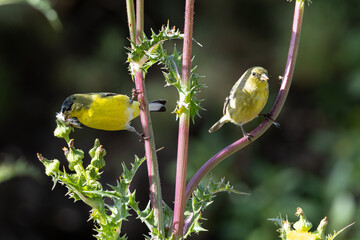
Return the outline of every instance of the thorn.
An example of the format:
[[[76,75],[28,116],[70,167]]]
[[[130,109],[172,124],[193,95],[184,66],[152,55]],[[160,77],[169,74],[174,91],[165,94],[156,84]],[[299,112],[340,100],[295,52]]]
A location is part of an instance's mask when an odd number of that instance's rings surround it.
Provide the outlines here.
[[[166,147],[160,147],[160,148],[155,151],[157,152],[162,150]]]

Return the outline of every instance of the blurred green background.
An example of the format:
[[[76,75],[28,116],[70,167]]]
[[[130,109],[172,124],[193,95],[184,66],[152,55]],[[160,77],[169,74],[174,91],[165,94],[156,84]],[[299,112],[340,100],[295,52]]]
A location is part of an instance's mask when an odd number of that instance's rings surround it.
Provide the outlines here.
[[[275,225],[266,219],[288,215],[290,221],[295,221],[296,207],[301,206],[315,227],[324,216],[329,218],[328,234],[360,219],[360,208],[360,1],[313,0],[313,4],[305,9],[303,28],[293,83],[286,103],[277,121],[282,125],[280,129],[272,127],[258,140],[219,165],[212,174],[216,180],[224,176],[240,191],[250,192],[250,196],[219,194],[204,215],[207,220],[203,226],[210,230],[191,239],[254,240],[278,239]],[[55,126],[55,115],[65,98],[72,93],[105,91],[122,93],[130,95],[133,84],[127,70],[125,47],[129,46],[125,1],[105,0],[54,0],[50,3],[56,11],[62,24],[62,29],[56,31],[40,11],[26,3],[0,5],[0,164],[3,169],[5,163],[21,159],[26,162],[29,176],[20,176],[0,183],[0,240],[93,239],[93,222],[87,222],[89,208],[80,202],[74,203],[65,196],[66,189],[58,184],[52,192],[53,183],[43,172],[43,165],[35,158],[38,151],[49,159],[57,158],[65,165],[62,149],[65,141],[52,137]],[[290,37],[294,2],[261,0],[255,1],[224,0],[195,1],[194,38],[204,46],[193,46],[198,74],[206,76],[200,81],[207,85],[199,96],[206,111],[202,111],[191,127],[188,170],[189,178],[215,153],[241,136],[240,129],[229,123],[216,133],[210,134],[206,131],[221,116],[223,102],[231,87],[247,68],[257,65],[267,68],[270,75],[270,97],[265,112],[270,109],[280,86],[278,76],[283,74]],[[178,94],[174,88],[165,88],[160,67],[154,66],[147,75],[147,86],[150,99],[168,98],[168,113],[152,114],[157,146],[166,148],[158,153],[164,200],[173,206],[177,131],[177,123],[173,113]],[[121,171],[120,161],[131,162],[135,153],[143,157],[143,147],[135,134],[128,132],[104,132],[84,127],[72,134],[77,148],[90,149],[95,138],[99,138],[108,152],[102,182],[114,184]],[[145,2],[145,29],[148,34],[151,28],[156,31],[169,20],[171,24],[183,29],[184,1],[161,1]],[[149,197],[145,164],[140,170],[132,187],[137,189],[137,198],[144,208]],[[123,226],[123,232],[131,239],[142,239],[147,229],[132,216]],[[355,225],[339,236],[339,239],[360,240],[359,225]],[[254,128],[262,119],[258,119],[244,126],[249,131]],[[167,43],[170,52],[174,45],[181,50],[181,41]],[[140,130],[139,119],[135,119],[134,126]]]

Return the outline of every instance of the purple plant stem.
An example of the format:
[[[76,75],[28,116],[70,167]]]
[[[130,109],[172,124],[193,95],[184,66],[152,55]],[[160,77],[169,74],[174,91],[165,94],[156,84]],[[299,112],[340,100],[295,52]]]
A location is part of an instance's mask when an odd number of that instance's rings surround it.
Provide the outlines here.
[[[143,130],[144,138],[144,145],[147,164],[148,176],[149,181],[150,195],[151,205],[154,211],[154,217],[159,231],[162,236],[164,236],[164,222],[162,206],[162,198],[158,165],[155,143],[151,119],[150,114],[148,107],[148,101],[144,78],[143,70],[135,70],[135,84],[137,92],[138,92],[137,97],[140,104],[140,117]],[[137,0],[136,9],[136,43],[139,44],[142,38],[143,27],[144,0]]]
[[[297,0],[295,4],[294,16],[293,21],[292,31],[286,66],[281,86],[276,100],[270,112],[273,119],[276,119],[280,112],[286,100],[293,76],[294,72],[297,54],[300,38],[301,28],[303,16],[304,8],[304,0]],[[245,137],[243,137],[220,151],[207,161],[197,172],[193,177],[188,184],[186,188],[186,195],[185,199],[188,201],[192,193],[203,178],[207,174],[218,164],[228,157],[246,146],[250,143]],[[272,123],[270,119],[266,119],[250,133],[254,137],[250,138],[254,141],[258,138],[270,127]]]
[[[176,178],[175,197],[173,223],[173,235],[175,240],[180,239],[183,233],[184,217],[184,211],[186,202],[185,199],[186,176],[188,153],[189,130],[190,122],[190,113],[188,109],[180,115],[178,137],[178,146],[177,159]],[[192,48],[193,23],[194,7],[194,0],[186,0],[185,11],[184,36],[182,68],[182,73],[181,84],[188,92],[190,89],[190,74],[191,70]],[[186,93],[180,93],[180,103],[184,102]]]
[[[163,228],[164,224],[163,220],[162,201],[159,172],[158,167],[154,137],[150,115],[148,109],[147,96],[146,89],[144,85],[143,77],[143,73],[140,71],[135,71],[135,82],[136,88],[139,92],[137,97],[141,107],[140,112],[140,116],[144,137],[145,135],[144,142],[145,152],[147,165],[150,193],[151,204],[154,210],[154,215],[156,223],[157,222],[159,230],[164,234]]]

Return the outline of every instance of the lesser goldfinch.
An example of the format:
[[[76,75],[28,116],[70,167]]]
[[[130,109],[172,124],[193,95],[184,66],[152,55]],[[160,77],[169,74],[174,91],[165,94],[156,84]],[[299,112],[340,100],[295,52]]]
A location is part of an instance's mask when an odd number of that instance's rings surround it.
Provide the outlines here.
[[[66,98],[62,105],[60,113],[57,114],[57,119],[66,122],[75,127],[80,127],[80,123],[88,127],[96,129],[112,131],[123,130],[131,131],[140,134],[130,125],[131,120],[139,116],[140,108],[139,102],[131,100],[128,96],[114,93],[89,93],[87,94],[74,94]],[[157,100],[149,103],[149,110],[161,112],[166,110],[165,106],[166,100]]]
[[[269,93],[268,86],[268,74],[267,70],[261,67],[252,67],[247,70],[240,78],[235,84],[232,88],[229,95],[225,100],[223,111],[223,117],[210,128],[209,131],[211,133],[217,130],[222,127],[225,123],[230,122],[237,125],[241,128],[243,135],[249,139],[250,135],[244,131],[243,124],[247,123],[257,117],[267,102]]]

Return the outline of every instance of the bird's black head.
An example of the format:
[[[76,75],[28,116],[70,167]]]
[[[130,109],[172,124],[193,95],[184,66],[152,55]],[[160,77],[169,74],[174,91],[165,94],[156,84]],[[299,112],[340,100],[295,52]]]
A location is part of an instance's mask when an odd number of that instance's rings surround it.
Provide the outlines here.
[[[56,118],[61,121],[66,123],[75,128],[81,128],[81,125],[79,121],[76,117],[72,117],[71,114],[73,107],[74,109],[74,104],[76,100],[76,94],[74,94],[66,98],[61,107],[61,112],[59,113],[57,113]]]
[[[73,106],[76,97],[74,96],[76,95],[72,95],[65,99],[65,100],[62,105],[61,109],[61,113],[65,115],[66,115],[71,112],[72,104]]]

